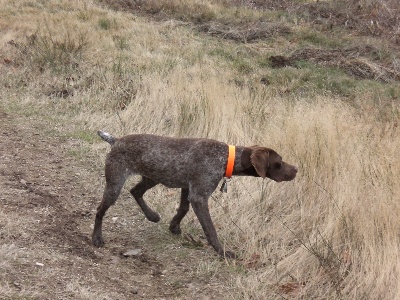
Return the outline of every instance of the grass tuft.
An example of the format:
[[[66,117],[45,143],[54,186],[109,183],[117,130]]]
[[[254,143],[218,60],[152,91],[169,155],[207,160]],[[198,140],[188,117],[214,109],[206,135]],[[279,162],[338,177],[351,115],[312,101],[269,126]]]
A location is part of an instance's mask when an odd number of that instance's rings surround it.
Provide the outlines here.
[[[88,44],[88,36],[87,32],[76,32],[77,29],[67,28],[59,37],[51,27],[48,22],[46,22],[43,29],[40,25],[35,33],[29,36],[26,42],[22,47],[21,54],[27,62],[32,68],[37,69],[43,73],[47,68],[54,72],[64,72],[77,69],[84,59]]]

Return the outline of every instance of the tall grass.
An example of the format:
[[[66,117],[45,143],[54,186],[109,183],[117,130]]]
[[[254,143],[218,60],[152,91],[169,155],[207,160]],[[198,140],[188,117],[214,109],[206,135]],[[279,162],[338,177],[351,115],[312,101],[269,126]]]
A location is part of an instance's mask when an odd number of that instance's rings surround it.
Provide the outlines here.
[[[370,299],[396,298],[397,288],[382,295],[385,282],[392,286],[399,286],[388,274],[399,271],[397,264],[399,257],[393,249],[399,244],[398,229],[400,224],[396,217],[399,206],[398,199],[399,185],[394,182],[399,175],[399,160],[388,146],[400,138],[396,128],[390,128],[388,136],[374,129],[351,108],[340,103],[333,104],[331,99],[315,99],[311,104],[301,100],[288,111],[280,101],[273,106],[281,108],[278,115],[283,115],[290,121],[280,128],[275,127],[270,133],[282,148],[290,147],[289,156],[299,163],[301,172],[295,183],[284,186],[270,183],[265,196],[261,192],[250,202],[234,202],[241,207],[232,210],[239,213],[243,211],[257,223],[242,228],[252,237],[245,251],[249,259],[253,253],[262,254],[259,260],[271,265],[267,270],[262,268],[244,281],[241,277],[237,283],[242,285],[244,297],[261,299],[259,291],[283,286],[294,281],[298,286],[298,296],[318,298],[357,298],[367,294]],[[242,194],[240,199],[249,198]],[[372,276],[359,276],[366,273]],[[378,282],[373,282],[374,275]],[[279,293],[279,288],[274,290]]]
[[[70,130],[95,130],[102,128],[118,136],[129,133],[155,133],[164,135],[209,137],[240,145],[265,145],[275,149],[289,162],[299,166],[298,176],[293,182],[280,183],[252,178],[234,178],[230,184],[228,194],[222,197],[217,191],[210,202],[213,218],[225,245],[240,254],[241,261],[228,263],[237,266],[232,283],[235,293],[231,298],[252,299],[395,299],[400,297],[400,235],[400,200],[400,164],[398,152],[400,148],[400,132],[398,128],[399,104],[387,97],[380,103],[367,87],[358,90],[353,103],[341,93],[330,93],[316,82],[310,85],[314,91],[305,94],[283,93],[296,79],[290,77],[306,70],[274,71],[256,68],[254,72],[273,74],[283,79],[276,84],[265,86],[245,80],[246,85],[238,84],[236,79],[255,74],[241,74],[221,61],[221,57],[209,54],[222,47],[234,54],[239,46],[227,41],[222,42],[195,34],[188,28],[168,22],[153,23],[141,18],[102,9],[93,2],[74,1],[75,12],[69,12],[70,1],[50,1],[45,8],[53,10],[54,15],[45,18],[62,19],[67,25],[80,21],[81,33],[61,35],[62,27],[47,28],[29,48],[30,57],[42,67],[40,72],[26,68],[31,61],[14,54],[12,46],[2,49],[3,54],[18,60],[22,67],[2,78],[14,90],[1,90],[2,96],[14,95],[40,107],[51,108],[53,113],[71,122]],[[70,84],[75,91],[72,97],[57,102],[46,96],[42,89],[51,81],[53,87],[64,87],[66,75],[78,75]],[[12,39],[24,44],[26,32],[38,32],[35,22],[26,23],[22,31],[17,24],[18,17],[8,15],[10,25],[1,24]],[[46,5],[41,1],[26,1],[19,5],[19,13],[32,17],[27,7]],[[172,204],[162,202],[163,216],[172,216]],[[22,90],[17,83],[25,77],[33,79]],[[73,68],[57,68],[74,65],[77,58],[80,64]],[[52,75],[51,70],[55,65],[60,73]],[[44,56],[44,52],[56,57]],[[94,152],[100,146],[93,145]],[[190,222],[192,215],[185,222]]]

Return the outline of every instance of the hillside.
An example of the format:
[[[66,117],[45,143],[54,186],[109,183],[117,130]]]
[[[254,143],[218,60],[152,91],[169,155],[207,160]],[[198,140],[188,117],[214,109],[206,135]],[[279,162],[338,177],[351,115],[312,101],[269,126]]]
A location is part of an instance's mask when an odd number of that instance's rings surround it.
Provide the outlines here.
[[[261,1],[211,0],[203,1],[101,0],[0,1],[0,294],[3,299],[400,299],[400,222],[398,216],[400,209],[400,133],[399,128],[400,102],[400,7],[395,0],[323,1]],[[233,178],[226,194],[215,191],[209,205],[221,242],[240,256],[234,260],[220,259],[206,242],[195,214],[191,210],[182,225],[183,235],[176,237],[168,233],[168,225],[179,201],[179,190],[156,187],[144,196],[162,216],[161,223],[147,222],[128,191],[139,179],[130,179],[116,204],[106,214],[104,228],[105,248],[93,248],[90,239],[95,214],[104,186],[104,158],[110,147],[95,135],[99,128],[118,136],[130,133],[154,133],[170,136],[207,137],[238,145],[265,145],[280,152],[285,160],[298,166],[298,176],[293,182],[279,183],[257,178]],[[123,253],[140,248],[140,254],[126,257]]]

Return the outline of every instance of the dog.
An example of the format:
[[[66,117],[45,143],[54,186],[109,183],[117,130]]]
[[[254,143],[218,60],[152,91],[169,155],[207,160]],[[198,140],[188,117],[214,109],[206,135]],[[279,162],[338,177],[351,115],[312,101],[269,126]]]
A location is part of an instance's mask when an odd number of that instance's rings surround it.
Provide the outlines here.
[[[202,138],[176,138],[145,134],[137,134],[116,138],[106,132],[98,131],[99,136],[111,145],[111,150],[107,156],[105,164],[105,172],[106,184],[102,200],[97,210],[92,238],[93,245],[99,247],[104,245],[102,234],[102,220],[109,207],[115,203],[126,180],[129,175],[141,175],[142,179],[130,192],[148,220],[152,222],[158,222],[160,218],[159,214],[150,208],[143,199],[144,193],[158,184],[162,184],[170,188],[181,188],[180,204],[175,215],[170,222],[169,230],[174,234],[181,234],[180,223],[187,213],[191,205],[202,227],[208,242],[219,255],[229,258],[236,258],[235,254],[229,251],[225,251],[219,240],[209,212],[208,199],[216,188],[223,177],[240,176],[249,176],[265,178],[269,178],[277,182],[294,180],[298,168],[283,161],[281,156],[275,151],[266,147],[254,146],[248,147],[228,145],[215,140]]]

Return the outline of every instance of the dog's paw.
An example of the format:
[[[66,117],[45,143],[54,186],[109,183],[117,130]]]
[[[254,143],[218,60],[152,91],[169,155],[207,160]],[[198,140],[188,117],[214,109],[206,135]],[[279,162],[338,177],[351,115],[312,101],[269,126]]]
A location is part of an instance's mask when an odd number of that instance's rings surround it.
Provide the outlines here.
[[[160,221],[160,219],[161,219],[159,214],[153,211],[149,212],[146,212],[145,214],[147,219],[152,222],[156,223]]]
[[[104,241],[102,237],[100,237],[96,236],[92,237],[92,244],[97,247],[103,247],[104,245]]]
[[[224,251],[220,250],[222,251],[218,251],[218,253],[221,257],[229,259],[236,259],[237,257],[237,256],[234,252],[228,251]]]
[[[224,252],[224,257],[228,258],[229,259],[236,259],[237,257],[237,255],[233,252],[229,251],[225,251],[227,252]]]
[[[170,229],[170,232],[176,235],[180,235],[181,234],[181,230],[179,224],[178,225],[170,224],[169,231]]]

